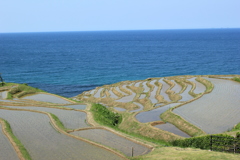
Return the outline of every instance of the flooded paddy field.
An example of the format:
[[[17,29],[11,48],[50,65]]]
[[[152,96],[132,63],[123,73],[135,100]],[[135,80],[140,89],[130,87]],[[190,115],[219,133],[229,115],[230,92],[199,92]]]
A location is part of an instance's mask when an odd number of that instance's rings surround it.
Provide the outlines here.
[[[41,93],[39,94],[32,95],[30,96],[26,96],[23,98],[21,99],[29,99],[37,101],[49,102],[53,103],[64,104],[70,104],[70,102],[66,100],[64,100],[64,99],[54,95]]]
[[[136,115],[136,118],[139,122],[144,123],[150,122],[157,121],[161,120],[160,117],[161,114],[170,108],[171,108],[180,104],[182,103],[173,103],[168,105],[167,105],[151,110],[146,112],[142,112]]]
[[[114,99],[118,99],[119,97],[113,93],[114,92],[110,89],[110,91],[109,89],[110,97]]]
[[[181,94],[180,94],[182,97],[183,98],[179,101],[188,101],[194,98],[189,94],[189,92],[192,88],[192,85],[187,84],[187,87],[185,91]]]
[[[124,103],[133,101],[133,100],[136,95],[136,93],[132,92],[132,94],[128,96],[126,96],[120,99],[116,100],[116,102],[123,102]]]
[[[182,86],[177,83],[173,80],[170,81],[176,84],[175,85],[171,90],[175,92],[175,93],[179,93],[182,89]]]
[[[2,130],[2,127],[0,123],[0,159],[3,160],[19,160],[18,156],[9,140],[8,139],[5,135]]]
[[[155,97],[157,93],[158,88],[159,87],[154,84],[157,80],[154,80],[149,83],[154,86],[154,88],[150,94],[149,98],[153,104],[156,103],[158,103],[158,101]]]
[[[150,88],[146,85],[147,81],[143,82],[142,84],[144,91],[142,92],[149,92]]]
[[[126,111],[126,109],[118,107],[114,107],[115,110],[120,111]]]
[[[59,159],[57,160],[76,159],[90,160],[95,159],[107,159],[111,160],[114,159],[118,160],[119,159],[123,159],[108,151],[87,143],[70,137],[57,132],[51,125],[49,119],[47,115],[32,112],[24,111],[18,111],[6,110],[0,109],[0,117],[6,120],[10,123],[13,132],[23,144],[28,151],[31,156],[33,160],[42,160],[42,159],[46,160]]]
[[[190,136],[184,132],[182,131],[172,124],[168,123],[163,124],[155,125],[154,127],[167,131],[175,134],[180,136],[188,138],[190,137],[192,136]]]
[[[82,110],[85,110],[87,106],[84,104],[78,104],[76,105],[66,105],[62,107],[77,109]]]
[[[32,110],[48,112],[53,114],[57,116],[63,124],[66,127],[64,128],[73,129],[89,127],[86,123],[86,113],[77,111],[69,110],[58,109],[54,108],[38,107],[29,107],[31,106],[26,107],[10,106],[5,106],[5,107],[21,109],[28,109]]]
[[[160,94],[161,95],[163,96],[165,100],[170,102],[171,101],[167,93],[166,92],[169,87],[170,89],[170,87],[167,83],[163,81],[163,78],[158,81],[161,83],[162,83],[162,88]]]
[[[240,97],[239,99],[240,91],[240,83],[228,80],[209,78],[205,78],[214,84],[214,88],[212,92],[203,96],[199,99],[173,110],[173,112],[179,115],[191,123],[195,125],[204,131],[209,134],[221,133],[233,128],[233,126],[240,122]]]
[[[127,94],[126,93],[121,91],[119,87],[115,87],[116,90],[120,93],[125,96],[125,95],[129,95]]]
[[[96,93],[95,92],[94,97],[98,98],[102,97],[100,96],[103,89],[104,88],[99,88],[101,89],[98,89]]]
[[[188,79],[187,80],[195,83],[196,84],[196,88],[194,89],[194,93],[199,94],[199,93],[203,93],[206,89],[206,86],[205,86],[201,83],[197,81],[196,82],[196,77],[192,77],[194,78]]]
[[[76,131],[71,133],[71,134],[88,139],[92,140],[92,141],[100,143],[104,145],[118,150],[123,153],[127,156],[132,156],[132,146],[133,148],[133,156],[136,156],[145,154],[151,151],[150,150],[150,149],[142,145],[136,143],[132,141],[128,140],[113,133],[109,131],[101,129],[88,129],[90,130]]]

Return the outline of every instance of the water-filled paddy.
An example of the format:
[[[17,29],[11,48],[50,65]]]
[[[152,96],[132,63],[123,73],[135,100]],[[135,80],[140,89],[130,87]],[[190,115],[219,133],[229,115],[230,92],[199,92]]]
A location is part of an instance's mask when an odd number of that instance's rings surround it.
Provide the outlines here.
[[[175,85],[171,90],[175,92],[175,93],[179,93],[182,89],[182,86],[177,83],[173,80],[171,80],[174,84],[175,82]]]
[[[136,156],[148,153],[149,151],[150,153],[150,149],[146,147],[131,141],[117,135],[109,131],[101,129],[91,129],[89,130],[77,131],[70,133],[72,134],[81,137],[86,138],[91,140],[102,144],[118,150],[125,154],[125,155],[130,156],[132,155],[132,146],[134,151],[133,157],[134,156]]]
[[[115,110],[120,111],[126,111],[126,109],[118,107],[114,107]]]
[[[75,109],[84,110],[86,109],[86,105],[84,104],[81,104],[77,105],[67,105],[63,107],[71,108]]]
[[[199,99],[173,110],[173,112],[179,115],[191,123],[202,129],[205,132],[210,134],[221,133],[230,129],[235,125],[240,122],[240,106],[239,108],[240,100],[239,96],[240,94],[240,83],[228,80],[217,79],[209,78],[204,78],[210,81],[214,84],[214,88],[212,92],[203,96]]]
[[[175,126],[173,124],[167,123],[165,124],[161,124],[154,126],[154,127],[167,131],[183,137],[189,138],[190,136],[184,132],[180,130]]]
[[[127,94],[126,93],[121,91],[119,87],[115,87],[116,90],[123,95],[129,95]]]
[[[182,94],[180,94],[182,97],[183,98],[179,101],[188,101],[194,98],[189,94],[190,89],[191,91],[192,85],[187,84],[187,88],[185,90]]]
[[[29,96],[25,96],[25,97],[21,99],[29,99],[38,101],[49,102],[53,103],[66,104],[70,104],[70,102],[54,95],[47,94],[41,93],[42,94],[37,94]]]
[[[192,77],[194,78],[188,79],[187,80],[195,83],[196,84],[196,88],[194,89],[194,93],[199,94],[199,93],[203,93],[206,89],[206,87],[201,83],[195,80],[196,78],[197,77]]]
[[[56,131],[50,124],[48,116],[44,114],[34,113],[35,112],[20,111],[4,110],[0,109],[0,117],[1,117],[9,122],[14,133],[19,139],[23,144],[30,154],[32,159],[36,160],[40,159],[49,160],[56,159],[60,160],[73,159],[85,159],[89,160],[96,159],[121,159],[121,158],[112,153],[108,151],[87,143],[56,132]]]
[[[98,98],[102,97],[100,95],[103,89],[104,88],[99,88],[101,89],[98,89],[94,96],[94,97]]]
[[[168,95],[167,93],[166,95],[166,91],[169,87],[170,89],[170,87],[167,83],[163,81],[163,78],[158,81],[161,83],[162,83],[162,88],[160,94],[161,95],[163,96],[165,100],[170,102],[171,101]]]
[[[142,84],[144,91],[142,92],[147,92],[151,89],[146,85],[147,81],[143,82]]]
[[[88,125],[86,123],[86,113],[77,111],[69,110],[65,110],[52,108],[40,107],[25,107],[9,106],[10,108],[27,109],[39,111],[42,111],[51,113],[57,116],[66,128],[70,129],[74,129],[88,127]]]
[[[119,97],[113,93],[113,91],[111,89],[107,91],[110,93],[110,97],[114,99],[118,99]]]
[[[144,123],[149,122],[162,120],[160,118],[160,114],[161,114],[170,108],[178,105],[182,103],[173,103],[168,105],[167,105],[154,109],[150,111],[144,112],[142,112],[136,115],[136,119],[140,122]]]
[[[158,103],[158,101],[155,97],[156,93],[157,95],[158,85],[157,87],[154,83],[158,80],[154,80],[149,83],[154,86],[154,88],[150,94],[149,99],[149,101],[150,99],[153,104],[155,103]]]

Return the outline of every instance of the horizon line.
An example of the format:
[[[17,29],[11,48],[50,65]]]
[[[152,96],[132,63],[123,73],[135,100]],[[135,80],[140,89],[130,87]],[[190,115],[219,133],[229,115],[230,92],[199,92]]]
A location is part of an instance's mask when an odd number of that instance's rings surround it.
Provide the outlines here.
[[[68,30],[64,31],[29,31],[17,32],[19,31],[13,32],[0,32],[0,34],[11,33],[52,33],[56,32],[54,33],[65,32],[104,32],[119,31],[149,31],[164,30],[201,30],[216,29],[240,29],[240,27],[238,28],[231,28],[225,27],[227,28],[220,27],[222,28],[187,28],[171,29],[124,29],[120,30],[122,29],[116,30],[118,29],[114,30],[89,30],[69,31],[71,30],[67,31]]]

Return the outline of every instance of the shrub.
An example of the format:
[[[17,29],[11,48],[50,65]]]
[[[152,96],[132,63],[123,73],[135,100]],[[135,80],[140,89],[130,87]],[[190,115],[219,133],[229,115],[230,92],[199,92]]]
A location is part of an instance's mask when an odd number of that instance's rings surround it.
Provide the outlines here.
[[[113,112],[109,110],[104,106],[103,106],[100,104],[93,104],[91,108],[91,110],[93,113],[95,121],[99,122],[98,123],[112,127],[116,127],[120,124],[122,120],[122,116],[120,114],[116,113]]]
[[[184,139],[176,140],[172,141],[172,145],[174,146],[185,147],[190,147],[204,149],[210,149],[211,147],[211,135],[205,135],[207,136],[196,137]],[[219,136],[217,137],[213,137],[213,141],[216,142],[217,140],[217,144],[215,143],[214,142],[212,147],[216,148],[220,148],[222,144],[223,145],[232,145],[233,143],[233,139],[235,139],[231,136],[230,135],[218,134],[213,136]],[[225,140],[220,141],[219,142],[219,138],[223,139]]]

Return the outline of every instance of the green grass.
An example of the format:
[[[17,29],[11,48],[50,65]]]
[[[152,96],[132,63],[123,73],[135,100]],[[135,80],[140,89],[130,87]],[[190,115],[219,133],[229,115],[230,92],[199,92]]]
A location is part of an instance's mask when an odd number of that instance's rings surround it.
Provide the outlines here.
[[[46,92],[40,89],[29,86],[26,84],[20,84],[10,83],[6,83],[7,86],[15,86],[13,85],[17,86],[11,89],[10,90],[8,93],[8,98],[11,99],[14,97],[18,97],[19,98],[24,96],[28,94],[33,94],[39,92]]]
[[[122,119],[122,118],[121,114],[113,112],[109,110],[104,106],[100,104],[92,104],[91,110],[93,114],[94,118],[94,120],[100,124],[111,127],[116,127],[121,123]]]
[[[7,121],[2,119],[6,125],[6,129],[7,133],[11,136],[13,140],[16,144],[23,156],[26,160],[31,160],[31,156],[30,155],[24,146],[21,142],[13,133],[10,125]]]
[[[238,77],[234,77],[233,80],[239,82],[240,82],[240,78]]]
[[[55,122],[58,127],[66,132],[68,129],[66,128],[65,127],[62,122],[61,122],[57,116],[51,113],[50,114],[52,118],[53,118]]]
[[[131,157],[128,159],[135,160],[238,160],[240,159],[240,155],[239,154],[235,154],[218,152],[211,151],[198,149],[190,148],[170,147],[157,147],[151,153],[144,155],[135,157]]]
[[[240,130],[240,123],[238,123],[238,124],[234,126],[234,128],[230,131],[236,131]]]

